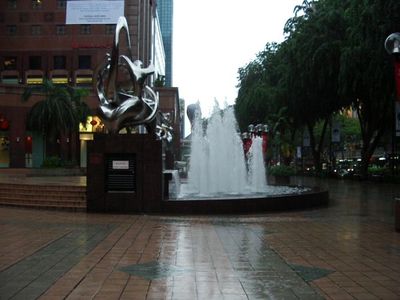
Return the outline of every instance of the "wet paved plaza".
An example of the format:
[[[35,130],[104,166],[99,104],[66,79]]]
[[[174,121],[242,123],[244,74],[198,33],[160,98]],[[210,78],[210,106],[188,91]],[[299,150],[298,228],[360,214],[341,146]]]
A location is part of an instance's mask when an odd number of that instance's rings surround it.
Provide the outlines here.
[[[223,299],[400,299],[400,233],[394,232],[393,197],[400,195],[400,185],[333,180],[315,181],[311,178],[299,179],[298,183],[321,184],[330,190],[331,206],[317,209],[278,213],[232,216],[112,215],[7,208],[0,206],[0,299]]]

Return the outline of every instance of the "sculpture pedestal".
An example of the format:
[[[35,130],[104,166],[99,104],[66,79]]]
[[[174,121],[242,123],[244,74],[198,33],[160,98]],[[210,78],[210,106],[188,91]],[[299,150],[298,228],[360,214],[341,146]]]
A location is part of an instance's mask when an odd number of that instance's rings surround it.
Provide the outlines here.
[[[126,135],[110,134],[94,134],[94,140],[88,142],[87,187],[87,208],[88,212],[145,213],[161,212],[161,203],[163,199],[162,150],[162,142],[156,139],[153,135],[145,134]]]

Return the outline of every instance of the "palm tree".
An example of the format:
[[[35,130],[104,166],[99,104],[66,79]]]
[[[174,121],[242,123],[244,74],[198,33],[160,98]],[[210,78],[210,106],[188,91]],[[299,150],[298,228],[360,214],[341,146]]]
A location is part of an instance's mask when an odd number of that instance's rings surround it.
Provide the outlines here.
[[[80,122],[86,123],[86,119],[90,112],[88,107],[82,98],[88,95],[88,90],[76,89],[69,86],[55,84],[49,80],[45,80],[41,85],[26,88],[22,96],[22,101],[28,101],[34,92],[43,95],[43,100],[34,104],[28,114],[26,124],[28,130],[41,133],[47,141],[51,144],[62,134],[68,134],[77,130]]]

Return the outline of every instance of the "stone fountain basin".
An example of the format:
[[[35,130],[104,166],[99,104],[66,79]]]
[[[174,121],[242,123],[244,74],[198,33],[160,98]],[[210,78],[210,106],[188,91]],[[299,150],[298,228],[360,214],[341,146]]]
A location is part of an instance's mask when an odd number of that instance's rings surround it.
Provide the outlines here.
[[[309,209],[314,207],[327,206],[329,203],[329,192],[318,187],[309,188],[297,187],[298,191],[293,193],[275,194],[263,194],[259,193],[252,195],[225,195],[193,197],[189,195],[181,198],[173,198],[162,201],[162,211],[166,213],[179,214],[240,214],[259,213],[279,211],[285,211]]]

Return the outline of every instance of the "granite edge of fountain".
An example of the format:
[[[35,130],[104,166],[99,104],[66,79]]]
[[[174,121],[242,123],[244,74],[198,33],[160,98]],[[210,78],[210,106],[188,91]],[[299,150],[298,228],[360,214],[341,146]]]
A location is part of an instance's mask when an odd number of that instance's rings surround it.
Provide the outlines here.
[[[279,194],[272,195],[240,196],[229,195],[223,198],[208,197],[196,198],[174,198],[162,200],[162,212],[167,213],[192,214],[240,214],[283,211],[302,210],[329,205],[329,191],[318,187],[306,187],[309,189],[297,193]],[[294,188],[299,186],[290,186]]]

